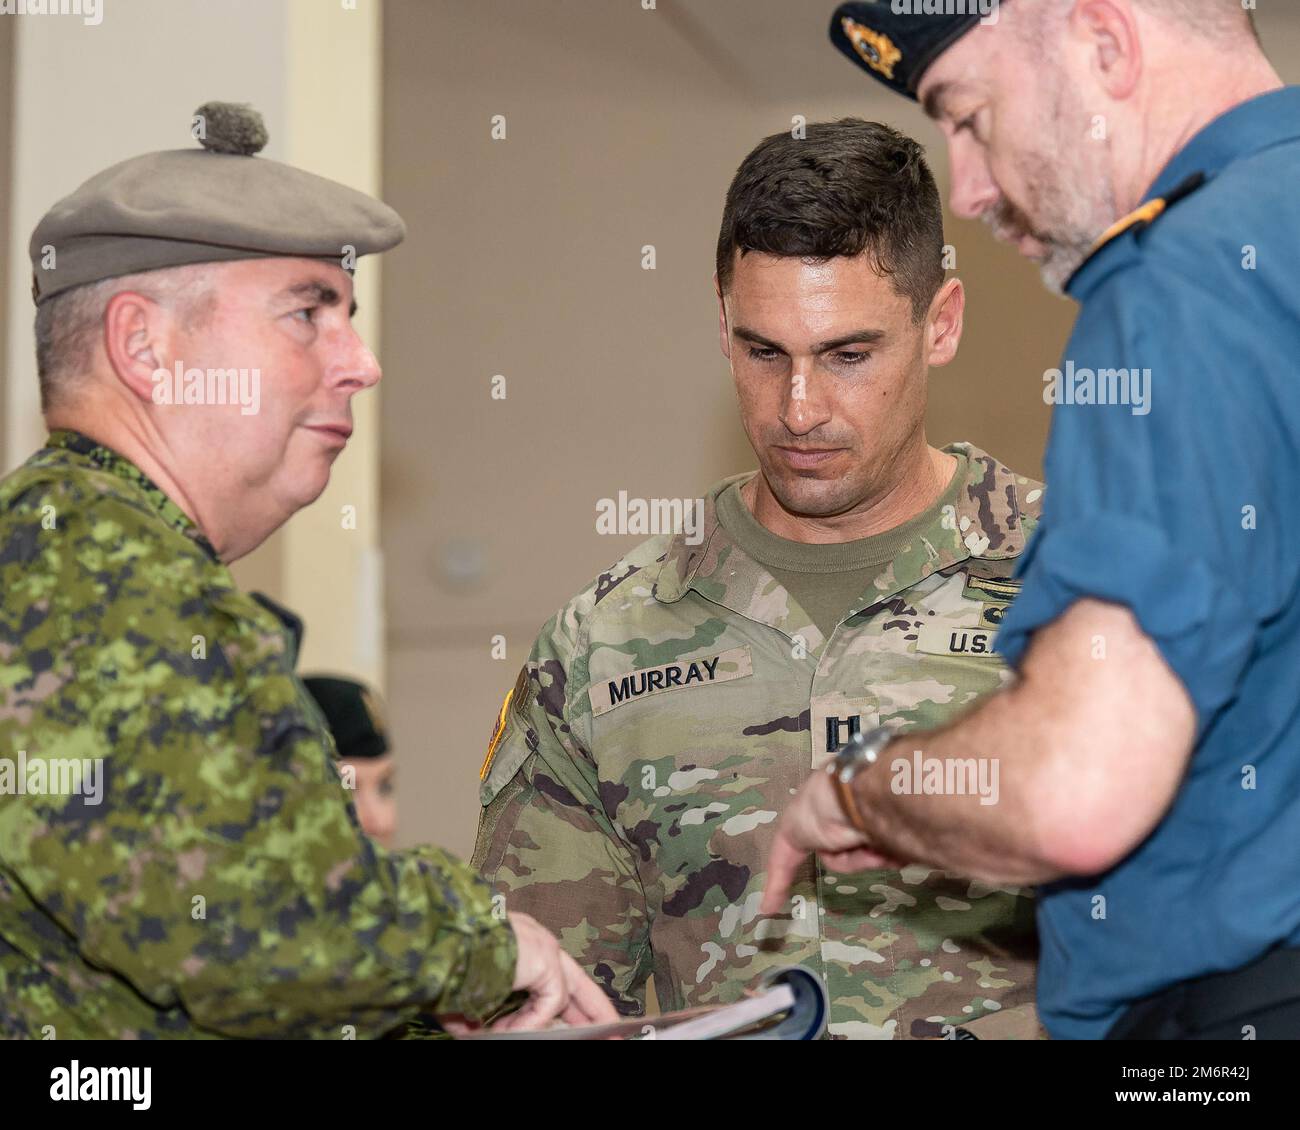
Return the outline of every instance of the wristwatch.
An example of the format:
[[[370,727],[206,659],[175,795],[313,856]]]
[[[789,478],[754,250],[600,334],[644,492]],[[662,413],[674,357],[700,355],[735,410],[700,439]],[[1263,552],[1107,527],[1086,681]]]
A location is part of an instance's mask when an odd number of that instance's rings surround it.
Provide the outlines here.
[[[827,764],[826,771],[833,781],[844,813],[855,828],[867,835],[868,830],[853,791],[853,783],[858,773],[875,762],[894,736],[891,730],[882,725],[866,731],[853,734],[848,741],[838,752],[834,760]]]

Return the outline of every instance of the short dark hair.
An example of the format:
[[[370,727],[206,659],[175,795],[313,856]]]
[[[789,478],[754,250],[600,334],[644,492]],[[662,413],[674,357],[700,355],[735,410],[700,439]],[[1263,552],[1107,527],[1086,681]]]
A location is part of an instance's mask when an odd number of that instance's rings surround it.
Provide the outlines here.
[[[728,191],[717,248],[716,267],[721,291],[725,294],[731,284],[736,251],[821,260],[870,252],[877,272],[891,276],[895,291],[912,302],[914,320],[921,321],[943,282],[943,219],[940,195],[919,143],[882,123],[847,118],[836,121],[808,124],[802,139],[787,131],[766,138],[744,159]]]

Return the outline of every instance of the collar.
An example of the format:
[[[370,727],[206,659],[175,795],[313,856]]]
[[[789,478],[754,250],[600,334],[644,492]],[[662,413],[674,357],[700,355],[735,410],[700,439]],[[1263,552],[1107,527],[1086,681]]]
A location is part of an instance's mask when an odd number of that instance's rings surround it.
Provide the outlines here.
[[[967,472],[952,513],[942,512],[929,526],[921,528],[876,578],[873,592],[864,595],[862,607],[884,600],[934,574],[951,568],[972,557],[988,560],[1014,558],[1023,552],[1026,540],[1022,522],[1024,501],[1020,496],[1025,480],[970,443],[951,444],[943,450],[967,456]],[[756,472],[726,478],[708,491],[705,502],[701,541],[696,545],[687,544],[685,533],[674,536],[653,584],[654,597],[662,603],[674,603],[691,590],[738,613],[782,629],[795,628],[804,634],[808,625],[792,623],[793,609],[768,571],[745,555],[717,520],[716,500],[729,485],[747,482]]]
[[[218,553],[207,538],[189,516],[137,466],[121,454],[78,431],[67,429],[54,429],[45,443],[47,448],[66,451],[88,458],[99,468],[131,484],[145,497],[161,519],[169,526],[195,542],[214,562],[221,563]]]
[[[260,591],[254,591],[250,595],[260,605],[274,616],[284,629],[287,634],[290,647],[289,652],[291,669],[296,668],[301,651],[305,628],[303,619],[290,609]]]
[[[1300,86],[1289,86],[1256,97],[1231,109],[1204,127],[1170,161],[1156,179],[1148,193],[1147,200],[1164,196],[1199,171],[1210,179],[1233,163],[1279,144],[1300,138]]]
[[[1233,163],[1279,144],[1300,139],[1300,86],[1289,86],[1253,98],[1231,109],[1206,125],[1172,158],[1152,184],[1139,207],[1119,220],[1098,239],[1087,258],[1076,270],[1066,285],[1067,292],[1074,294],[1076,282],[1101,251],[1126,232],[1139,231],[1152,223],[1171,206],[1200,188]]]

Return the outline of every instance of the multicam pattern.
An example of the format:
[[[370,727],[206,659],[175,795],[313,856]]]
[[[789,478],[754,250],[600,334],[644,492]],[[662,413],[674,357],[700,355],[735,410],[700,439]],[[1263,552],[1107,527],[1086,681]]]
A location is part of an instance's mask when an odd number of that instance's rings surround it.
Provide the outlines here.
[[[103,758],[107,782],[99,805],[80,795],[0,795],[0,1037],[117,1038],[233,1036],[367,1037],[395,1028],[430,1003],[450,1012],[484,1013],[509,995],[515,963],[514,934],[491,913],[490,892],[469,870],[435,848],[387,853],[362,834],[336,769],[324,720],[293,672],[293,640],[270,609],[237,589],[229,572],[184,514],[130,462],[74,432],[56,432],[46,447],[0,485],[0,758]]]
[[[731,479],[709,491],[702,544],[665,536],[644,543],[562,609],[540,634],[510,703],[503,732],[481,782],[483,813],[474,862],[516,908],[549,924],[627,1015],[643,1012],[649,975],[663,1009],[733,1000],[769,967],[798,961],[824,974],[833,1003],[831,1034],[858,1039],[949,1035],[954,1024],[983,1035],[1039,1035],[1033,1004],[1036,945],[1030,890],[992,887],[923,866],[837,877],[810,860],[795,887],[789,914],[758,915],[766,859],[778,814],[810,770],[823,764],[852,728],[888,724],[905,731],[941,726],[1011,677],[996,655],[951,650],[947,642],[977,629],[988,637],[1016,587],[1010,576],[1040,509],[1042,488],[967,445],[954,445],[970,462],[958,503],[898,554],[827,641],[781,585],[738,549],[716,521],[715,500]]]

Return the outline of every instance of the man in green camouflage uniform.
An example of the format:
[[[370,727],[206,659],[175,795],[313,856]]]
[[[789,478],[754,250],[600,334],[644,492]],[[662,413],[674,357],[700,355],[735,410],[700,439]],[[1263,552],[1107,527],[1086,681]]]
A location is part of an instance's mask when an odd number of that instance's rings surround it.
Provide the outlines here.
[[[508,900],[550,926],[627,1015],[644,1011],[648,977],[664,1010],[732,1000],[770,967],[798,961],[823,974],[832,1003],[831,1035],[862,1038],[1035,1035],[1033,906],[1028,889],[996,888],[921,866],[837,876],[810,859],[783,915],[759,915],[766,856],[778,817],[798,786],[854,733],[882,724],[904,731],[942,726],[1010,677],[991,647],[1002,613],[1017,588],[1011,574],[1039,513],[1042,488],[968,444],[929,449],[923,427],[927,367],[953,357],[961,329],[962,286],[943,277],[938,192],[915,143],[879,125],[847,121],[810,126],[806,138],[770,137],[745,160],[729,195],[718,252],[723,341],[736,381],[745,425],[763,470],[716,484],[704,499],[702,529],[651,538],[568,603],[543,630],[502,709],[481,776],[482,817],[474,861]]]
[[[239,591],[227,567],[322,490],[350,427],[350,398],[379,380],[378,364],[352,329],[346,256],[386,250],[402,238],[402,221],[389,207],[340,185],[252,155],[266,137],[255,115],[209,104],[205,148],[145,155],[101,173],[49,212],[32,238],[42,399],[52,433],[46,446],[0,484],[0,1022],[0,1038],[376,1037],[427,1010],[441,1016],[484,1015],[518,989],[531,995],[512,1025],[613,1018],[610,1005],[543,929],[523,915],[496,915],[486,884],[436,847],[388,852],[363,834],[334,764],[325,718],[294,674],[296,644],[289,613]],[[150,373],[222,358],[265,365],[272,378],[259,410],[245,415],[238,401],[162,403]]]

